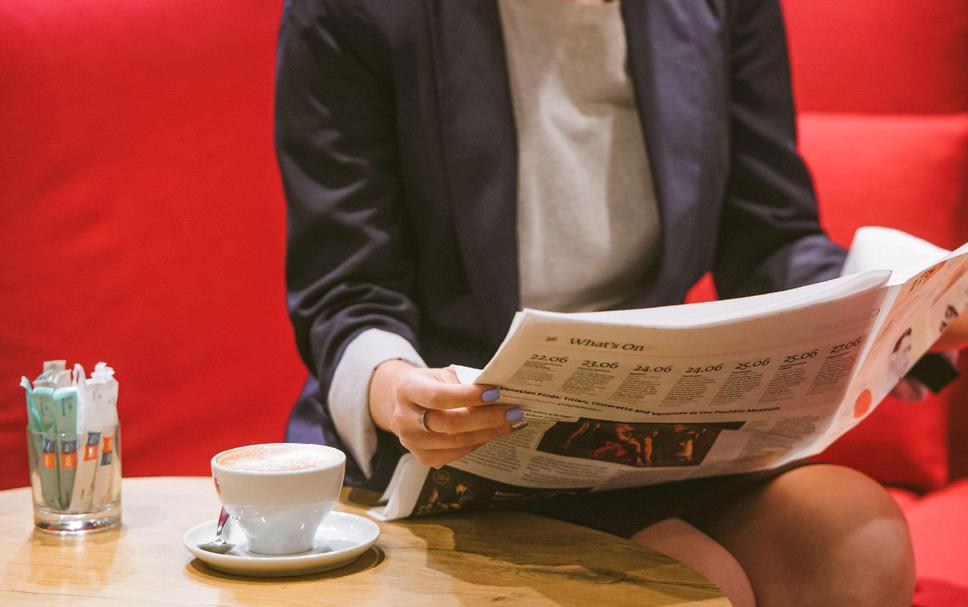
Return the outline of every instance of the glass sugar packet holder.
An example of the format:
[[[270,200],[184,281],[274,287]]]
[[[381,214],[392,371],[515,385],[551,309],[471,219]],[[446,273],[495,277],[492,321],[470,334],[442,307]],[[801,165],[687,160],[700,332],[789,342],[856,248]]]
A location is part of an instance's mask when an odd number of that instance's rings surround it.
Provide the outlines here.
[[[65,361],[45,361],[43,372],[33,383],[22,377],[21,384],[26,394],[28,419],[26,434],[35,526],[42,531],[72,534],[111,528],[119,524],[121,516],[121,463],[120,430],[116,407],[118,387],[113,370],[104,363],[98,363],[90,378],[86,378],[83,368],[78,364],[68,373]]]

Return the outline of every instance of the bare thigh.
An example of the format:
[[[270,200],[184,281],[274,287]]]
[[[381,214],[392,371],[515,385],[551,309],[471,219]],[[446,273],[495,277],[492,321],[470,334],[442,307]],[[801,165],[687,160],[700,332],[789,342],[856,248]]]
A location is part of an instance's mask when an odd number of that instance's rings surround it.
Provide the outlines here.
[[[815,465],[793,469],[717,508],[689,516],[687,520],[721,545],[738,561],[751,584],[757,607],[797,606],[910,607],[914,586],[914,564],[908,529],[902,514],[890,496],[879,484],[858,472],[839,466]],[[690,565],[688,556],[673,555]]]

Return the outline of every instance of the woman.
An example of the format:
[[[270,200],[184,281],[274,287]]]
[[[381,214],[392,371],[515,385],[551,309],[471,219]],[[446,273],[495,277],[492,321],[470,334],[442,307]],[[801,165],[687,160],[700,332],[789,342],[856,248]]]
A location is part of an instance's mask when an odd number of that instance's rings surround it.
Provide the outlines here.
[[[290,421],[288,440],[333,444],[349,451],[348,482],[382,487],[404,448],[430,466],[441,466],[520,425],[521,410],[498,404],[498,389],[458,384],[449,364],[481,365],[493,354],[519,305],[566,311],[678,304],[697,279],[710,269],[723,298],[783,289],[835,277],[845,256],[819,228],[810,178],[797,152],[784,34],[778,0],[624,0],[620,3],[561,0],[289,0],[278,46],[277,151],[289,205],[288,298],[300,351],[312,374]],[[903,516],[881,486],[855,471],[817,464],[765,474],[703,480],[562,500],[540,512],[620,534],[670,554],[708,576],[738,605],[784,605],[910,605],[914,579],[910,541]]]

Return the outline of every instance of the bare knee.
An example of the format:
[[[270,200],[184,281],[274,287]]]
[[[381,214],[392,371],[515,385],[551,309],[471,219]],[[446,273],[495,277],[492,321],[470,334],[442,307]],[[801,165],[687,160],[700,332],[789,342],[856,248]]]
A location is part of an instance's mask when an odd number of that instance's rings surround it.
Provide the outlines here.
[[[812,544],[822,547],[828,545],[832,566],[838,568],[829,578],[829,583],[819,586],[818,597],[822,601],[815,604],[897,607],[910,607],[915,583],[914,559],[909,530],[903,515],[889,494],[875,482],[860,473],[844,468],[823,473],[845,484],[843,503],[844,511],[834,515]],[[814,557],[814,564],[819,568],[824,556],[818,552]],[[841,602],[832,602],[835,595]]]
[[[909,606],[914,586],[914,564],[908,528],[901,512],[880,485],[858,472],[846,468],[825,465],[800,468],[782,475],[760,490],[741,499],[710,524],[707,532],[723,544],[742,564],[752,584],[759,607],[779,605],[867,606]]]

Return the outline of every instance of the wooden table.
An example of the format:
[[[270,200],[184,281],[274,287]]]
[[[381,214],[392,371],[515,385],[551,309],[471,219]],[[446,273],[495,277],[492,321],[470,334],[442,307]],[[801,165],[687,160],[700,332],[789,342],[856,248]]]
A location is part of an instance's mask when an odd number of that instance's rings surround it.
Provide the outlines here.
[[[62,538],[33,530],[29,489],[0,491],[0,605],[40,607],[51,605],[383,605],[585,605],[726,606],[730,604],[706,579],[676,561],[613,536],[569,524],[522,513],[496,512],[442,516],[421,520],[381,524],[382,534],[376,546],[354,563],[337,570],[304,577],[265,579],[235,577],[213,571],[186,551],[181,542],[185,530],[217,514],[218,504],[210,478],[161,477],[124,479],[123,492],[122,528],[79,537]],[[338,510],[359,513],[366,509],[349,502],[345,491]]]

